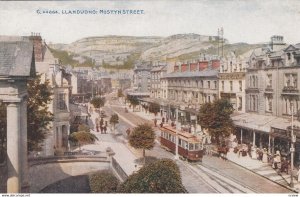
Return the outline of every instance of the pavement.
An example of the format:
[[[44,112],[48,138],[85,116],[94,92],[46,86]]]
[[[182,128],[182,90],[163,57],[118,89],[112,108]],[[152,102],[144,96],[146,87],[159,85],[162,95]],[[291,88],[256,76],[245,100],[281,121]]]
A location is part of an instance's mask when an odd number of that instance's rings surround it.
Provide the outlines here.
[[[295,167],[293,171],[294,183],[294,188],[292,188],[288,185],[290,185],[291,175],[289,174],[284,173],[280,173],[273,169],[270,163],[263,163],[263,162],[256,159],[254,159],[248,156],[248,155],[244,157],[240,156],[239,158],[238,154],[234,153],[232,149],[228,152],[227,157],[228,161],[230,161],[248,170],[269,180],[285,187],[299,193],[300,189],[300,182],[297,181],[297,170]],[[130,112],[135,114],[147,120],[153,120],[154,118],[158,119],[157,125],[158,123],[159,125],[161,118],[158,114],[158,116],[154,116],[154,114],[148,113],[146,114],[144,111],[134,112],[131,111],[133,110],[128,108]]]

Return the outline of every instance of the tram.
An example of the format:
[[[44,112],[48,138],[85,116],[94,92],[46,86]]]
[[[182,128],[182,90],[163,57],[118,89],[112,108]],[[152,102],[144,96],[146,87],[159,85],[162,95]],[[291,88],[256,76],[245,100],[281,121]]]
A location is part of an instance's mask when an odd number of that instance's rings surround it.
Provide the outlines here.
[[[202,141],[194,135],[190,133],[186,132],[178,131],[178,154],[185,159],[189,161],[202,161],[204,150],[203,151]],[[175,153],[176,149],[176,131],[173,127],[169,126],[164,126],[160,128],[161,132],[160,141],[162,147],[171,152]]]

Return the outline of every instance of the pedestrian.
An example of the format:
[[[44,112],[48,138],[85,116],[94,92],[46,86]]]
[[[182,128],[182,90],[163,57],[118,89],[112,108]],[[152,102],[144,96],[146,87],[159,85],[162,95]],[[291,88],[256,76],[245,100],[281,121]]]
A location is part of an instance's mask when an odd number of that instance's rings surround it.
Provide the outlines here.
[[[95,120],[96,127],[96,131],[99,132],[99,119],[97,117]]]
[[[267,163],[268,161],[267,149],[265,148],[264,147],[262,154],[262,161],[263,163]]]
[[[107,128],[107,126],[104,126],[103,130],[104,128],[104,134],[106,134]]]
[[[101,134],[103,134],[103,126],[102,125],[100,126]]]

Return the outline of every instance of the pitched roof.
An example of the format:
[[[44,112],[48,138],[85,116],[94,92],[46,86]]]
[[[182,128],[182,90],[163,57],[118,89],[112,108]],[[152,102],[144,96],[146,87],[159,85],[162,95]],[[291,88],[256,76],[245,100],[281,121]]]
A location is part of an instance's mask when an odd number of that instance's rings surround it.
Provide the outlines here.
[[[21,41],[0,41],[0,76],[31,76],[32,73],[35,73],[35,69],[32,61],[33,61],[34,57],[33,56],[33,45],[31,42]]]

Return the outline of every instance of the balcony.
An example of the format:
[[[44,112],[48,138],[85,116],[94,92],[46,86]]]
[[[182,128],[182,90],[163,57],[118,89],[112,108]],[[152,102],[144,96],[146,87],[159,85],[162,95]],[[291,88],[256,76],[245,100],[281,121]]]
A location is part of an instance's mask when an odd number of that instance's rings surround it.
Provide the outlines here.
[[[295,94],[299,92],[300,91],[296,88],[298,87],[290,86],[285,86],[282,91],[282,94]]]
[[[265,93],[273,93],[273,89],[272,86],[268,85],[265,89]]]

